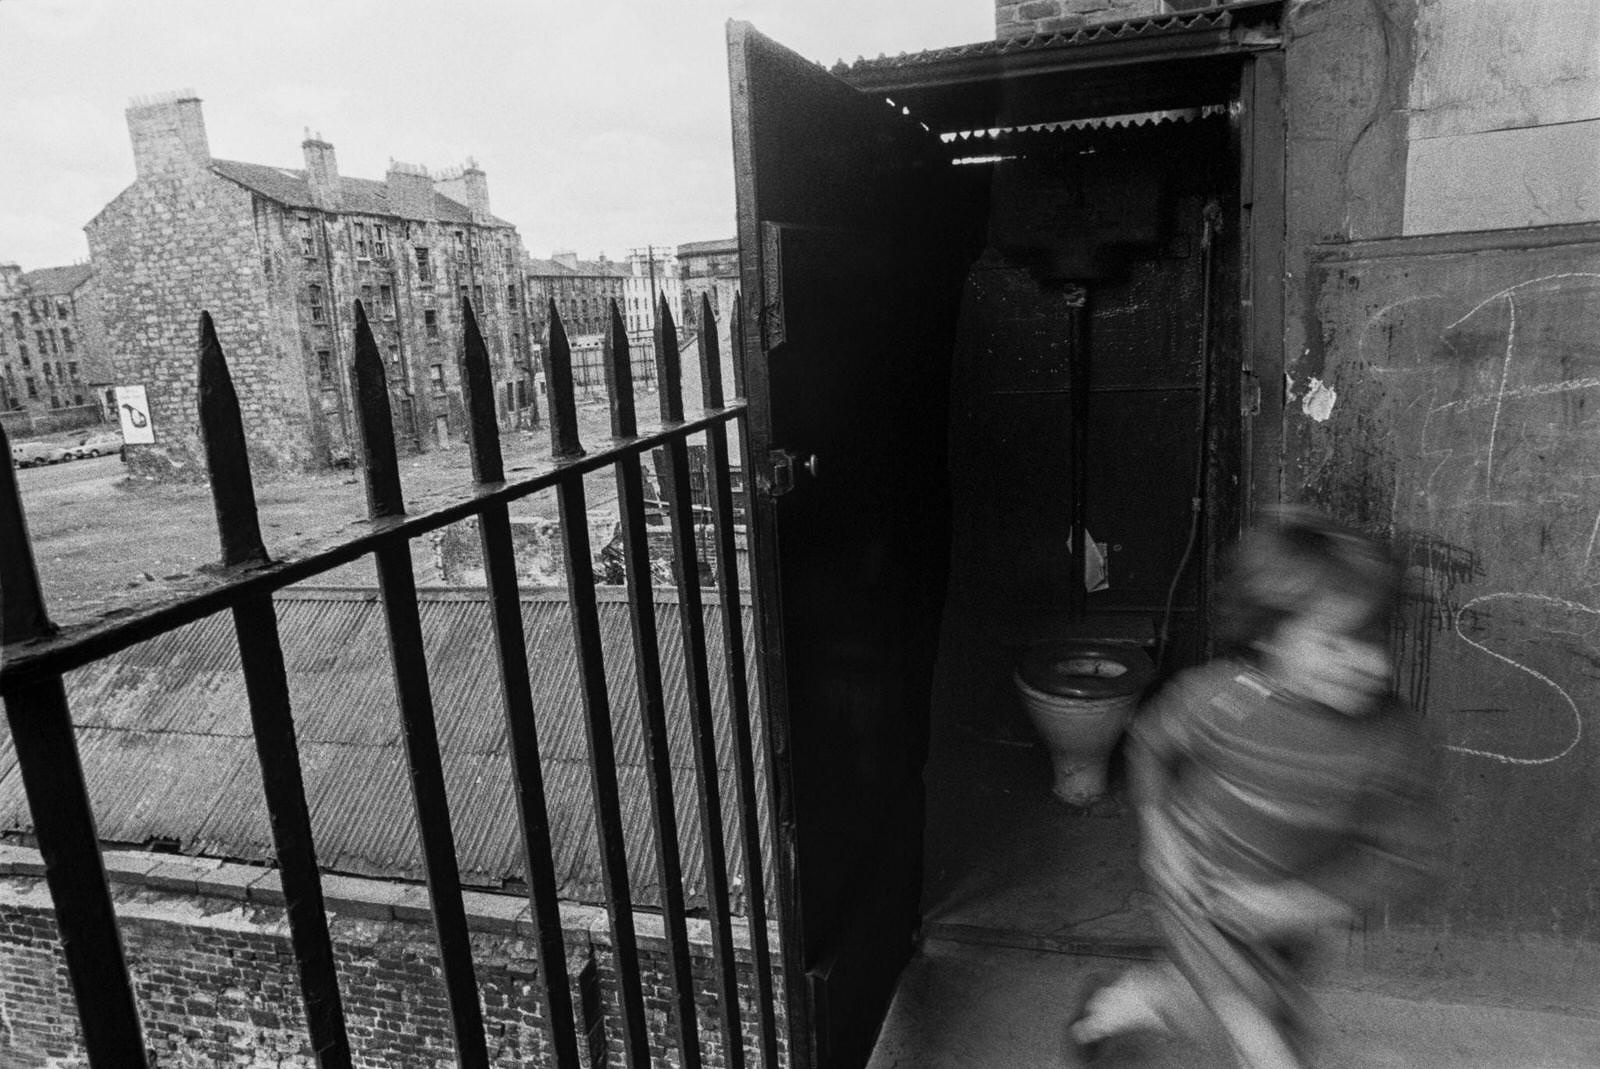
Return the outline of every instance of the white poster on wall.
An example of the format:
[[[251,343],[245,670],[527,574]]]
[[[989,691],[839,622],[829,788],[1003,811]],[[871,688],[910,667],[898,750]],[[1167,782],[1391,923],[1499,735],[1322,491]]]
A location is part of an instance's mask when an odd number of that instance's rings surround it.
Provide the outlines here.
[[[115,388],[117,408],[123,439],[126,444],[152,444],[155,440],[149,406],[144,385],[120,386]]]

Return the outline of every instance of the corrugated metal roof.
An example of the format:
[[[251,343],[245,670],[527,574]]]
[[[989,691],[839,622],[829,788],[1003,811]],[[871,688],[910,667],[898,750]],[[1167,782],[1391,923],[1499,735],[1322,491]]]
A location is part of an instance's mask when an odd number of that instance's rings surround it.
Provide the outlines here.
[[[293,208],[316,208],[305,171],[236,161],[212,159],[211,167],[214,172],[261,195]],[[401,212],[389,203],[386,182],[340,175],[340,213],[402,217]],[[458,201],[435,191],[431,221],[466,224],[473,222],[470,210]],[[513,225],[491,215],[491,225],[505,227]]]
[[[1146,38],[1214,29],[1224,29],[1232,25],[1233,16],[1226,6],[1185,14],[1169,14],[1087,24],[1067,30],[939,48],[893,56],[881,55],[875,59],[858,58],[854,63],[836,62],[831,73],[846,77],[872,72],[930,65],[961,59],[1011,55],[1139,38]]]
[[[232,619],[221,613],[74,671],[65,681],[101,839],[121,843],[175,842],[184,853],[266,862],[273,855]],[[423,877],[380,601],[372,590],[293,590],[275,599],[319,861],[328,870],[407,879]],[[484,592],[422,591],[419,610],[462,878],[471,885],[495,887],[523,878],[521,844],[505,742],[496,644]],[[566,592],[536,591],[524,595],[523,621],[557,870],[564,898],[595,902],[602,899],[584,719]],[[630,607],[620,591],[600,590],[599,612],[631,874],[639,903],[658,902],[658,875],[632,650]],[[657,619],[686,893],[694,903],[705,886],[679,608],[672,595],[658,594]],[[704,608],[731,883],[743,885],[721,607],[713,601]],[[32,829],[7,732],[0,723],[0,832]],[[754,664],[753,624],[744,609],[747,664]],[[751,704],[760,708],[751,671]]]

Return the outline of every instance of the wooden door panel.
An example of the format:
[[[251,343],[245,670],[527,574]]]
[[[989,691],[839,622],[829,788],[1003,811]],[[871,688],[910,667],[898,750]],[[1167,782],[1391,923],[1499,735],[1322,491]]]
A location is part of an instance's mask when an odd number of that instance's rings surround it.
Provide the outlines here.
[[[796,1065],[863,1065],[918,925],[922,857],[923,789],[930,685],[948,566],[949,536],[946,436],[950,357],[965,253],[949,236],[954,217],[938,140],[879,99],[862,95],[742,24],[729,25],[750,419],[749,454],[757,463],[779,449],[796,457],[792,490],[759,496],[751,533],[763,647],[765,697],[776,740],[782,915],[788,955],[791,1035]]]

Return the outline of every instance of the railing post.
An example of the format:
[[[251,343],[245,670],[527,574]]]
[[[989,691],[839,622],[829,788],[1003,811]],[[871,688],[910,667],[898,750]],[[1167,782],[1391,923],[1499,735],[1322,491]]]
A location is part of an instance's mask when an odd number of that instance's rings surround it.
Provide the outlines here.
[[[702,1060],[690,947],[687,932],[678,828],[671,770],[670,732],[666,718],[656,612],[652,588],[640,457],[631,453],[619,458],[615,466],[627,588],[630,606],[636,674],[663,901],[663,912],[673,984],[673,1005],[678,1022],[684,1069],[698,1069]],[[621,440],[637,435],[632,366],[625,325],[614,300],[609,303],[609,328],[604,348],[613,438]]]
[[[734,752],[745,878],[745,910],[753,953],[759,1022],[759,1041],[764,1069],[778,1069],[775,999],[767,925],[764,870],[761,849],[761,820],[744,642],[727,425],[719,422],[707,429],[709,466],[708,495],[715,526],[717,573],[725,639],[729,717],[734,735]],[[710,410],[724,407],[719,345],[708,299],[702,294],[699,346],[703,406]],[[733,345],[735,369],[740,366],[742,353],[740,310],[737,299],[733,303],[730,335]]]
[[[640,975],[613,738],[587,524],[587,511],[582,471],[569,471],[559,480],[557,491],[575,648],[582,684],[593,802],[599,834],[602,878],[606,891],[623,1025],[623,1049],[629,1069],[646,1069],[651,1063]],[[569,341],[553,301],[550,307],[550,336],[545,355],[551,414],[553,454],[557,460],[581,457],[584,452],[578,433]]]
[[[147,1053],[119,934],[61,675],[51,674],[2,693],[12,739],[29,804],[89,1062],[96,1069],[146,1066]],[[0,577],[0,641],[6,648],[54,633],[44,606],[7,437],[0,426]]]
[[[232,611],[249,702],[254,737],[313,1052],[321,1069],[346,1069],[352,1062],[315,852],[277,620],[269,595],[241,601]],[[268,563],[269,557],[262,541],[248,455],[237,396],[210,314],[201,312],[198,379],[199,413],[224,567],[234,569]]]
[[[522,832],[530,907],[549,1035],[559,1069],[577,1069],[580,1063],[555,874],[550,829],[510,527],[508,506],[499,504],[486,507],[479,517],[480,539],[499,654],[502,692],[513,782]],[[479,484],[500,483],[504,476],[488,356],[470,301],[462,298],[464,332],[463,363],[473,474]]]
[[[673,558],[684,652],[704,854],[707,907],[711,923],[713,951],[719,970],[719,1007],[725,1044],[725,1064],[731,1069],[741,1069],[744,1064],[736,963],[733,953],[729,895],[715,726],[712,712],[701,588],[698,570],[687,443],[683,437],[674,437],[668,444],[663,487],[674,550]],[[683,423],[681,373],[675,325],[665,295],[659,299],[655,339],[660,409],[663,424]]]
[[[434,916],[444,982],[451,1012],[459,1064],[466,1069],[486,1069],[489,1064],[480,998],[474,971],[426,662],[409,546],[390,543],[375,552],[381,597],[385,609],[399,711],[412,784],[418,828]],[[375,522],[405,514],[384,369],[362,303],[357,300],[353,376],[362,441],[370,518]]]

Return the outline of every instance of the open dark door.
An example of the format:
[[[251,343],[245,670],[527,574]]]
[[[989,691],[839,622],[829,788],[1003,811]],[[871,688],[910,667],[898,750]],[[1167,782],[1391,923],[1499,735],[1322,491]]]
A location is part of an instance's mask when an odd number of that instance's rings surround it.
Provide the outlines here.
[[[918,927],[924,812],[923,784],[931,677],[948,569],[949,527],[946,449],[949,366],[965,265],[950,168],[935,136],[880,97],[860,93],[742,24],[730,23],[729,38],[749,422],[748,463],[757,474],[751,553],[763,645],[765,700],[775,744],[779,875],[793,1065],[849,1067],[864,1065]]]

